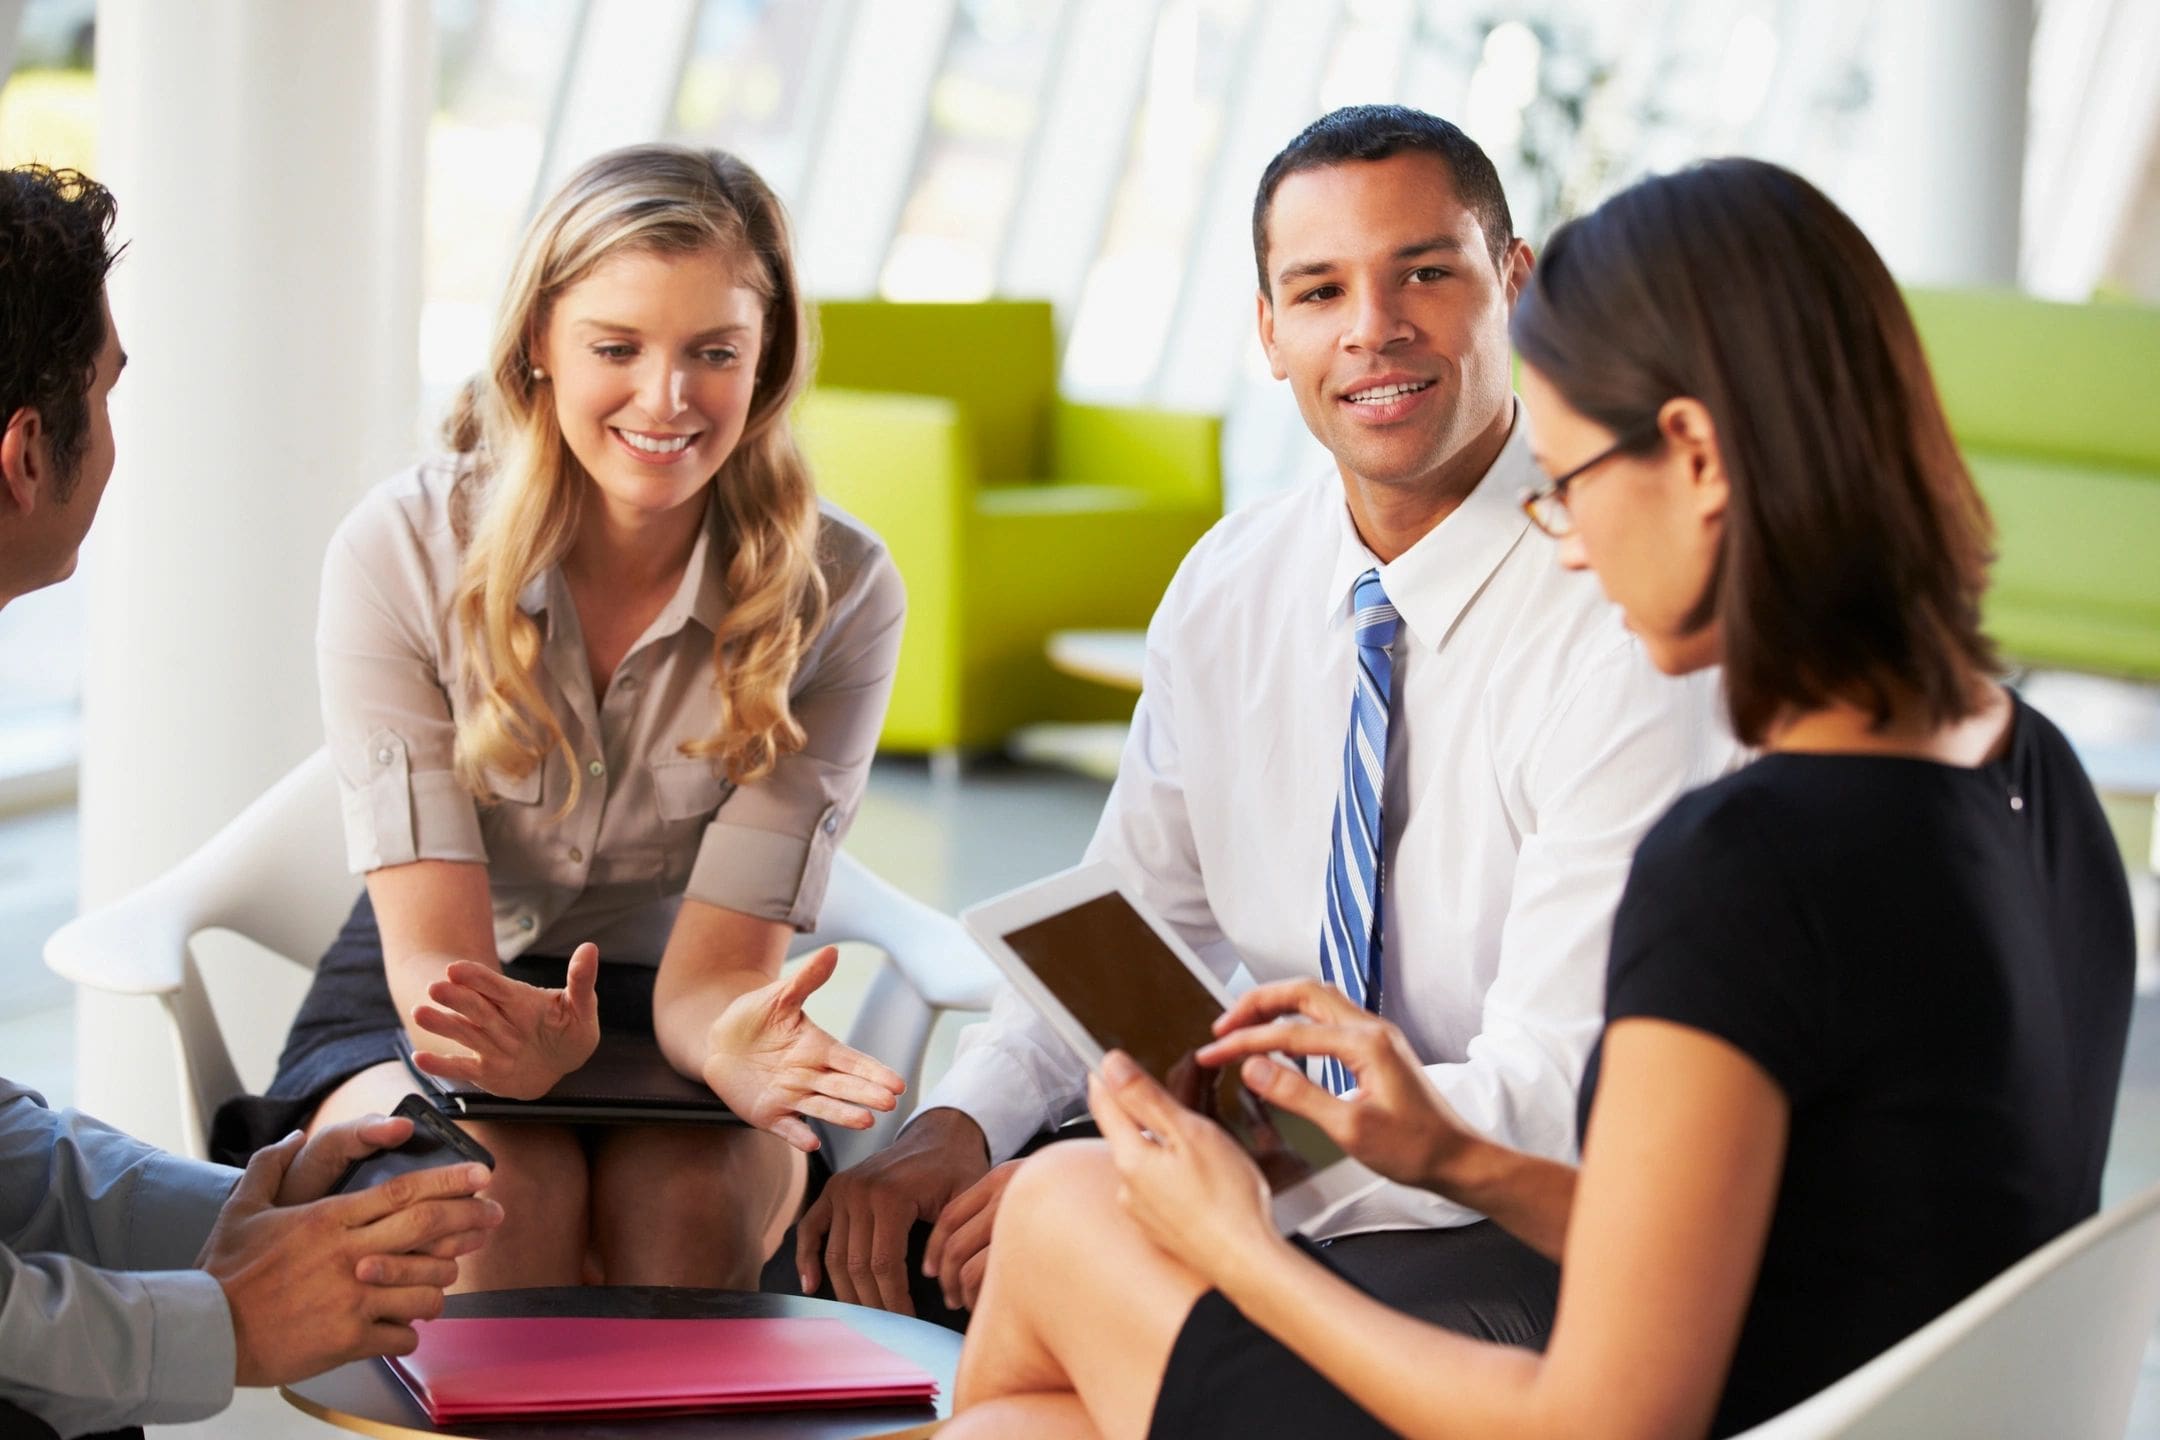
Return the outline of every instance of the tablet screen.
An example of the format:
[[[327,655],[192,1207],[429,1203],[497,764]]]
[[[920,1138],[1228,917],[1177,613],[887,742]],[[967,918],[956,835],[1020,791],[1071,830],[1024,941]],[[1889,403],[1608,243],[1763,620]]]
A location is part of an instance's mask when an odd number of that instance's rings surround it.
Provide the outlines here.
[[[1246,1088],[1233,1067],[1211,1071],[1194,1062],[1194,1051],[1214,1038],[1211,1026],[1223,1006],[1120,894],[1110,892],[1004,935],[1006,943],[1103,1049],[1122,1049],[1189,1107],[1222,1123],[1254,1157],[1274,1191],[1288,1188],[1343,1157],[1338,1146],[1309,1121],[1267,1105]]]

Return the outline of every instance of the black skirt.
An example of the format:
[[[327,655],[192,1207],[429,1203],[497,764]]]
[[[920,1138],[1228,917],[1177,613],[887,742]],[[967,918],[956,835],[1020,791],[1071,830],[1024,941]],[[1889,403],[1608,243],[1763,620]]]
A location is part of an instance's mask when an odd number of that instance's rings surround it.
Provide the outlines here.
[[[1295,1353],[1251,1321],[1217,1290],[1197,1300],[1172,1346],[1149,1431],[1152,1440],[1218,1437],[1246,1440],[1358,1440],[1395,1434]],[[1292,1243],[1353,1287],[1417,1319],[1487,1342],[1542,1350],[1550,1329],[1557,1298],[1559,1268],[1488,1221],[1460,1227],[1358,1234],[1319,1245],[1296,1236]]]
[[[357,1073],[400,1056],[395,1042],[402,1024],[389,990],[379,932],[369,897],[363,891],[342,930],[326,952],[291,1029],[273,1081],[263,1096],[239,1096],[220,1106],[213,1119],[210,1142],[213,1159],[242,1166],[253,1152],[302,1126],[333,1090]],[[657,970],[650,965],[601,962],[596,990],[602,1030],[652,1033],[652,994]],[[507,977],[537,986],[560,987],[566,978],[567,957],[522,956],[502,967]]]
[[[1173,1344],[1149,1430],[1150,1440],[1203,1440],[1203,1436],[1242,1440],[1278,1436],[1288,1440],[1384,1440],[1393,1433],[1289,1348],[1249,1320],[1219,1290],[1210,1290],[1196,1302]],[[1323,1249],[1298,1237],[1292,1241],[1336,1274]]]

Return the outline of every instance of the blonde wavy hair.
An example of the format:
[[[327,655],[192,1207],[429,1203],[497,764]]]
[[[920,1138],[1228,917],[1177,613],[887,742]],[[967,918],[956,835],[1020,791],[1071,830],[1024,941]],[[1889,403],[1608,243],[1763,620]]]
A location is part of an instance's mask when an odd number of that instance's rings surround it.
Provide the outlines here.
[[[577,171],[536,217],[524,236],[496,323],[488,369],[467,383],[444,429],[461,467],[451,507],[464,558],[451,609],[465,646],[460,681],[473,701],[458,723],[454,764],[459,783],[482,800],[493,798],[490,771],[522,779],[554,749],[564,753],[571,782],[563,813],[577,802],[582,769],[534,677],[543,644],[539,626],[517,603],[526,586],[570,551],[592,483],[564,440],[549,393],[533,376],[533,352],[557,298],[610,257],[629,252],[724,255],[765,304],[763,340],[745,432],[713,480],[720,532],[728,610],[715,637],[715,728],[683,753],[711,759],[737,784],[757,781],[805,741],[788,696],[801,656],[824,622],[828,597],[817,555],[820,520],[813,480],[793,440],[787,417],[808,376],[811,346],[786,217],[777,198],[750,166],[724,152],[649,143],[604,153]]]

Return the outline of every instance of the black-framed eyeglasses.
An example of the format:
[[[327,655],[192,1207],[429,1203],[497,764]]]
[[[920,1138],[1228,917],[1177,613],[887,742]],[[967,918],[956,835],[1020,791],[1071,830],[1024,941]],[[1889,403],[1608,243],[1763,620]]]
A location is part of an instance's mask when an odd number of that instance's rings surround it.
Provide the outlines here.
[[[1521,503],[1525,514],[1544,533],[1554,539],[1565,538],[1573,532],[1573,521],[1566,504],[1567,490],[1576,480],[1619,455],[1640,449],[1656,436],[1657,428],[1654,420],[1624,433],[1609,446],[1567,471],[1524,493]]]

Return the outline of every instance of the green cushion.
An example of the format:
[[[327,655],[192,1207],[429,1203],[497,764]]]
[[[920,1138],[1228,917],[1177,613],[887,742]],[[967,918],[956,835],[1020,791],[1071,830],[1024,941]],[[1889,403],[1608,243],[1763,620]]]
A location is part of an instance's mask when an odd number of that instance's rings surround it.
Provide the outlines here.
[[[1913,290],[1907,295],[1954,432],[1968,450],[2017,452],[2160,471],[2160,405],[2154,401],[2155,377],[2160,375],[2160,311],[2136,305],[2067,305],[2004,292]]]
[[[1967,461],[1996,522],[1998,554],[1985,607],[1988,628],[2009,655],[2028,663],[2160,677],[2160,470],[2141,471],[1967,450]]]
[[[978,475],[990,480],[1007,480],[1042,474],[1049,457],[1049,424],[1056,379],[1056,342],[1052,307],[1045,301],[996,301],[961,304],[826,300],[816,308],[820,338],[816,382],[819,386],[946,397],[958,401],[967,412]]]
[[[2160,311],[2131,305],[2069,305],[2032,299],[2010,292],[1918,290],[1906,292],[1948,419],[1996,522],[1998,555],[1985,605],[1986,624],[2007,658],[2019,663],[2160,678],[2160,405],[2153,404],[2154,375],[2160,375]]]

